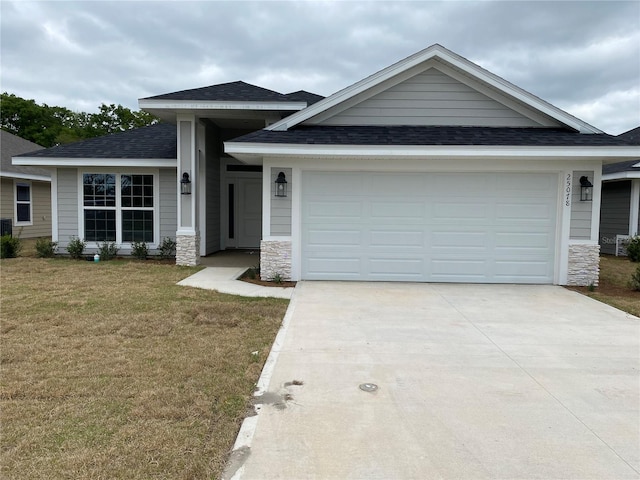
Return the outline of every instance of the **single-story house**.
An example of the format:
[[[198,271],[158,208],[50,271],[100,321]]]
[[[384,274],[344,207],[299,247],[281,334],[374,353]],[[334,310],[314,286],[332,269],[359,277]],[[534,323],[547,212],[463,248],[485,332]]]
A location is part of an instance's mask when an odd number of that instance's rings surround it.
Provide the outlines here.
[[[602,252],[610,254],[624,253],[623,241],[640,233],[640,157],[632,160],[604,165],[602,172],[602,186],[600,232],[599,238]],[[640,126],[629,131],[617,136],[630,145],[640,145]]]
[[[52,182],[54,205],[54,237],[63,248],[73,234],[85,239],[93,249],[102,241],[116,241],[125,251],[134,240],[145,240],[154,249],[164,236],[176,237],[178,264],[197,264],[201,256],[232,248],[260,248],[261,274],[265,279],[332,280],[569,284],[589,285],[598,281],[599,250],[598,237],[602,165],[639,157],[640,149],[611,136],[510,83],[440,45],[433,45],[326,98],[303,91],[285,95],[238,81],[139,99],[139,106],[167,123],[13,158],[16,164],[54,167]]]
[[[21,154],[42,150],[44,147],[2,130],[0,134],[0,217],[2,224],[2,234],[11,232],[15,236],[22,238],[29,238],[51,236],[51,173],[47,169],[29,166],[18,166],[12,164],[12,157]]]

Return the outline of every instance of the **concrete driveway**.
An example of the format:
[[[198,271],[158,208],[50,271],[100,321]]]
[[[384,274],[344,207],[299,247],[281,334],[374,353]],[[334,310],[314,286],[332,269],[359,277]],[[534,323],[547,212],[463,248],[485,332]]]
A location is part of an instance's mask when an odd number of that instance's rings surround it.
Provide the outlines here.
[[[246,419],[224,478],[261,479],[486,479],[615,479],[640,478],[640,321],[635,317],[557,286],[465,285],[386,283],[300,282],[297,287],[281,333],[263,374],[257,415]],[[361,384],[375,384],[377,391],[361,390]]]

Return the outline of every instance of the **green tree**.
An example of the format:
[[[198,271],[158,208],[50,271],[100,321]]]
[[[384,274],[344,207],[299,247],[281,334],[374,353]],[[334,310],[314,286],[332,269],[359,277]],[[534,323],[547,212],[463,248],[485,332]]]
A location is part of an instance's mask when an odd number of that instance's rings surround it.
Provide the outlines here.
[[[33,100],[27,100],[6,92],[1,94],[0,105],[0,128],[26,139],[46,147],[69,143],[88,138],[95,137],[157,123],[158,119],[146,112],[140,111],[133,111],[120,105],[110,104],[101,104],[98,113],[74,112],[64,107],[55,106],[51,107],[45,104],[39,105]]]

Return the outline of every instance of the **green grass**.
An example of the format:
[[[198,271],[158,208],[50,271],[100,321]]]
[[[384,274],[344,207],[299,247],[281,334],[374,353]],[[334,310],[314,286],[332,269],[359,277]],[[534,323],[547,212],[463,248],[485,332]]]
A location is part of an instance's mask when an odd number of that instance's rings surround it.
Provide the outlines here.
[[[210,479],[220,475],[252,393],[288,303],[277,299],[249,299],[175,285],[198,269],[149,262],[129,261],[93,262],[22,257],[0,261],[1,300],[0,405],[2,412],[2,479],[120,478],[125,479],[169,478],[174,479]]]

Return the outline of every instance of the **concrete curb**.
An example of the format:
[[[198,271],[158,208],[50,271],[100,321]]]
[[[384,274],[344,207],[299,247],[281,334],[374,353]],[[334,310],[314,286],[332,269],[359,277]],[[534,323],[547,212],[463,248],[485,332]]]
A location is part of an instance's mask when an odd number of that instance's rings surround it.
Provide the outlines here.
[[[240,480],[244,472],[244,462],[249,455],[252,442],[255,432],[262,405],[258,403],[254,404],[255,415],[244,418],[225,469],[220,480]],[[283,319],[281,326],[277,334],[260,376],[256,385],[256,389],[253,395],[256,399],[264,394],[268,389],[279,354],[282,349],[291,319],[297,303],[296,298],[296,286],[291,295],[291,300]]]

